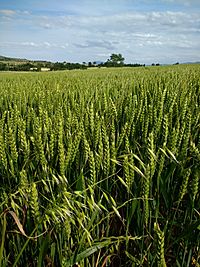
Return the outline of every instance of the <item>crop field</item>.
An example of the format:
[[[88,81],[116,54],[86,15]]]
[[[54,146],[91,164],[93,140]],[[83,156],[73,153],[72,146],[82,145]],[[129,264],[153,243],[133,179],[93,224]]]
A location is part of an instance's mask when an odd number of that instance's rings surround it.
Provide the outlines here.
[[[179,66],[128,68],[98,69],[44,73],[0,73],[0,266],[25,267],[64,266],[97,267],[172,266],[185,267],[200,266],[200,65],[177,65]]]

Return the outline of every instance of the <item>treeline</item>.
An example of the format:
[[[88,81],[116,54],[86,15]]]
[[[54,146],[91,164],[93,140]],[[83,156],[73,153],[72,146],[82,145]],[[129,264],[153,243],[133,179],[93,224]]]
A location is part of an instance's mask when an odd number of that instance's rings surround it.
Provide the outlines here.
[[[87,69],[87,66],[83,64],[77,63],[61,62],[57,62],[52,64],[54,65],[51,67],[51,70],[55,70],[53,71],[60,70],[65,70],[80,69]]]
[[[42,70],[51,71],[66,70],[81,69],[85,69],[97,67],[101,68],[102,67],[141,67],[146,65],[144,64],[145,65],[137,64],[115,64],[111,62],[99,63],[100,64],[90,62],[81,64],[79,63],[58,62],[54,63],[49,62],[39,63],[29,63],[13,64],[0,62],[0,71],[44,71]]]
[[[141,64],[137,63],[131,64],[133,63],[125,64],[126,63],[120,64],[121,63],[117,64],[116,63],[107,61],[107,62],[99,64],[98,63],[98,67],[109,67],[107,68],[112,67],[145,67],[145,64]]]
[[[57,62],[55,63],[47,61],[26,61],[24,62],[18,59],[17,60],[9,61],[9,59],[6,63],[4,56],[2,61],[0,61],[0,71],[52,71],[63,70],[84,69],[97,67],[101,68],[102,67],[108,67],[106,68],[113,67],[143,67],[146,65],[137,63],[133,64],[126,64],[124,63],[125,59],[122,55],[123,54],[111,54],[110,58],[105,62],[95,62],[97,61],[85,63],[87,62],[82,62],[82,64],[78,63],[72,63],[64,61],[65,62]]]
[[[64,63],[59,62],[53,63],[49,62],[43,63],[32,63],[14,64],[8,64],[0,62],[0,71],[41,71],[46,70],[50,71],[63,70],[82,69],[87,69],[87,66],[77,63],[70,63],[62,62]]]
[[[92,62],[72,63],[64,61],[65,62],[55,62],[55,63],[48,61],[36,61],[32,60],[20,59],[11,58],[0,56],[0,71],[53,71],[64,70],[83,69],[94,68],[98,67],[99,68],[104,67],[108,68],[113,67],[145,67],[145,64],[134,63],[130,63],[126,64],[125,61],[124,63],[125,59],[121,54],[111,54],[110,58],[106,60],[108,61],[103,62],[97,61]],[[152,63],[151,66],[160,66],[160,64],[158,63]],[[172,65],[177,65],[180,63],[176,62],[176,63]]]

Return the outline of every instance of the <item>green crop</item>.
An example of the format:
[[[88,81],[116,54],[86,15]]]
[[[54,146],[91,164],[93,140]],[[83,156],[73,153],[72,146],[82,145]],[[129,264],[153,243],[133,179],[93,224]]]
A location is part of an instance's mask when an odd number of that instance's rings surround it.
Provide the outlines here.
[[[180,66],[110,69],[96,69],[84,71],[72,71],[45,73],[0,73],[0,260],[0,266],[79,266],[83,267],[128,266],[199,266],[200,258],[200,118],[200,65],[178,65]]]

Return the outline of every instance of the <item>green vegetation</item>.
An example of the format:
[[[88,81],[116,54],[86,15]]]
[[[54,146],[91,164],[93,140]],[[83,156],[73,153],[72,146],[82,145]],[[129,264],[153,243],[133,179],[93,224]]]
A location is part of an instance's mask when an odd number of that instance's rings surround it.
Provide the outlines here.
[[[100,63],[94,62],[87,62],[89,63],[83,62],[82,64],[78,63],[72,63],[64,61],[65,62],[55,62],[55,63],[47,61],[37,61],[22,59],[17,59],[0,56],[0,71],[35,71],[44,71],[44,67],[47,71],[70,70],[77,69],[85,69],[93,67],[123,67],[121,66],[128,67],[139,67],[146,66],[137,63],[133,64],[126,64],[124,63],[124,59],[121,54],[112,54],[109,59],[105,62],[98,62]]]
[[[120,54],[111,54],[110,59],[108,59],[106,63],[105,62],[106,66],[115,67],[119,67],[124,65],[124,62],[125,58],[122,58],[124,57]]]
[[[1,62],[0,60],[0,71],[38,71],[38,72],[43,70],[45,68],[46,70],[53,71],[62,70],[81,69],[87,69],[87,67],[83,65],[78,63],[74,63],[58,62],[54,63],[45,61],[24,61],[26,62],[20,61],[6,61],[8,62],[3,61]]]
[[[65,72],[13,74],[7,73],[0,73],[0,233],[0,266],[79,266],[83,267],[128,266],[199,266],[200,254],[200,194],[199,190],[200,168],[200,65],[179,65],[170,67],[125,68]]]

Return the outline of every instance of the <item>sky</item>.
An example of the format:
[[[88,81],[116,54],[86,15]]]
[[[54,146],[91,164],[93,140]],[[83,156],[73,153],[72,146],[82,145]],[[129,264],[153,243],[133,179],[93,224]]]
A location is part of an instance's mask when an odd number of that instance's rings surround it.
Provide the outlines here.
[[[37,60],[37,59],[53,61],[81,62],[106,61],[112,53],[121,53],[125,59],[125,63],[136,63],[147,64],[156,63],[165,64],[200,61],[200,0],[90,0],[0,0],[0,55]]]

